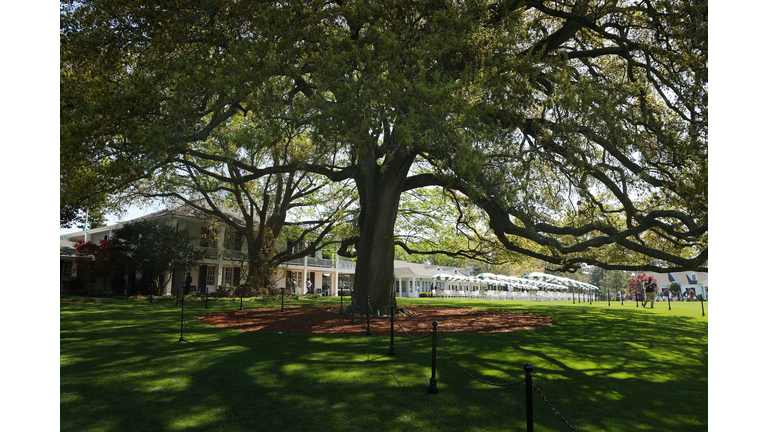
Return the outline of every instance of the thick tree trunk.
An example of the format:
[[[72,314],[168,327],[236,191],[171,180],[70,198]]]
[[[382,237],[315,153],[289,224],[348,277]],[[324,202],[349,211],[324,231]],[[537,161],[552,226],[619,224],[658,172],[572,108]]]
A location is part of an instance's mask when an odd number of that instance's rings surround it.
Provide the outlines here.
[[[355,313],[366,313],[366,303],[370,302],[371,314],[375,315],[379,311],[382,315],[390,313],[390,305],[394,305],[394,229],[402,190],[414,156],[396,157],[389,161],[383,170],[372,158],[354,178],[360,195],[360,203],[361,211],[359,219],[360,239],[356,246],[357,259],[353,297],[353,305]]]
[[[261,250],[257,249],[254,242],[253,249],[248,250],[259,250],[257,253],[249,254],[248,265],[248,270],[246,278],[245,287],[246,291],[252,295],[267,294],[274,294],[275,288],[272,283],[272,276],[276,269],[270,258],[266,258],[274,252],[271,249],[268,254]]]

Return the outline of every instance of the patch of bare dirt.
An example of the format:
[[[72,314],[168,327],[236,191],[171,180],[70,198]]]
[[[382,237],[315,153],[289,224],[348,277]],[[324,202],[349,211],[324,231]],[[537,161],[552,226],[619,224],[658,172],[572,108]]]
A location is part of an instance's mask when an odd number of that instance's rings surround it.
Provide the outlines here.
[[[339,308],[324,306],[287,306],[282,313],[280,307],[258,308],[213,313],[204,315],[199,318],[200,322],[218,327],[236,329],[244,331],[281,332],[307,334],[359,334],[367,330],[366,315],[355,315],[355,324],[351,323],[351,314],[339,314]],[[405,314],[399,312],[396,316],[395,329],[399,332],[401,327],[411,335],[422,335],[433,330],[432,321],[438,321],[438,333],[482,333],[505,332],[534,329],[553,324],[554,320],[547,317],[499,310],[421,306],[405,306]],[[390,319],[388,315],[381,317],[370,317],[371,332],[375,334],[390,333]]]

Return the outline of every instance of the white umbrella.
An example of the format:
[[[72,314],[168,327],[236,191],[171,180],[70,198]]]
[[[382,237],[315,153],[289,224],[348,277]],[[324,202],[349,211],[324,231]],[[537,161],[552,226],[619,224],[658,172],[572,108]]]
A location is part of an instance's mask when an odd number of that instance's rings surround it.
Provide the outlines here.
[[[541,281],[547,283],[559,285],[574,288],[579,288],[593,290],[598,289],[595,286],[574,280],[567,278],[551,275],[539,272],[533,272],[524,276],[524,278],[529,279]]]

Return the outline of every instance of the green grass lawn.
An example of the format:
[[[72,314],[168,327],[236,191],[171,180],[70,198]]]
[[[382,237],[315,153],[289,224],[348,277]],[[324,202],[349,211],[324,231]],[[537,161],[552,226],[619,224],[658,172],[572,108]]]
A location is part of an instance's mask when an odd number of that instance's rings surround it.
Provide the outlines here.
[[[390,334],[364,336],[365,320],[360,320],[360,336],[333,336],[245,332],[215,328],[197,322],[199,314],[239,308],[239,302],[211,302],[206,310],[200,301],[188,301],[185,306],[185,339],[194,342],[169,345],[180,340],[180,308],[173,302],[138,302],[119,299],[94,303],[61,303],[60,308],[60,425],[62,431],[399,431],[525,431],[525,386],[491,387],[471,379],[453,363],[438,342],[437,371],[439,395],[427,394],[431,369],[431,338],[418,341],[396,334],[396,356],[388,356]],[[538,330],[485,334],[441,334],[441,338],[457,362],[474,375],[486,381],[505,383],[524,379],[524,363],[533,364],[533,381],[554,407],[577,431],[705,431],[708,427],[708,314],[702,318],[700,303],[673,303],[671,312],[666,303],[658,303],[654,309],[638,307],[632,302],[594,303],[411,299],[399,299],[400,305],[425,304],[501,309],[550,316],[556,324]],[[534,393],[535,431],[569,431],[568,426]],[[301,301],[305,304],[338,304],[338,298]],[[279,306],[279,302],[245,302],[245,307]]]

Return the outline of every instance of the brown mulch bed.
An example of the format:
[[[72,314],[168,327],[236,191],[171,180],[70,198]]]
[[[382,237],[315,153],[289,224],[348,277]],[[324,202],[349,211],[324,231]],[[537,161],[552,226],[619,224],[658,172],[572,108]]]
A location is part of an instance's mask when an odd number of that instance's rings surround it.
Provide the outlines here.
[[[236,329],[245,331],[278,332],[309,334],[359,334],[367,330],[366,315],[355,315],[356,324],[351,324],[351,314],[339,314],[339,307],[324,306],[286,306],[283,313],[280,307],[256,308],[207,314],[200,317],[199,321],[216,327]],[[421,306],[405,306],[405,314],[400,313],[396,314],[395,330],[401,332],[400,326],[411,335],[420,336],[432,331],[432,322],[437,320],[439,333],[480,333],[507,332],[539,328],[555,323],[551,318],[535,315],[487,309],[460,308]],[[371,332],[375,334],[388,334],[390,330],[390,317],[370,317]]]

